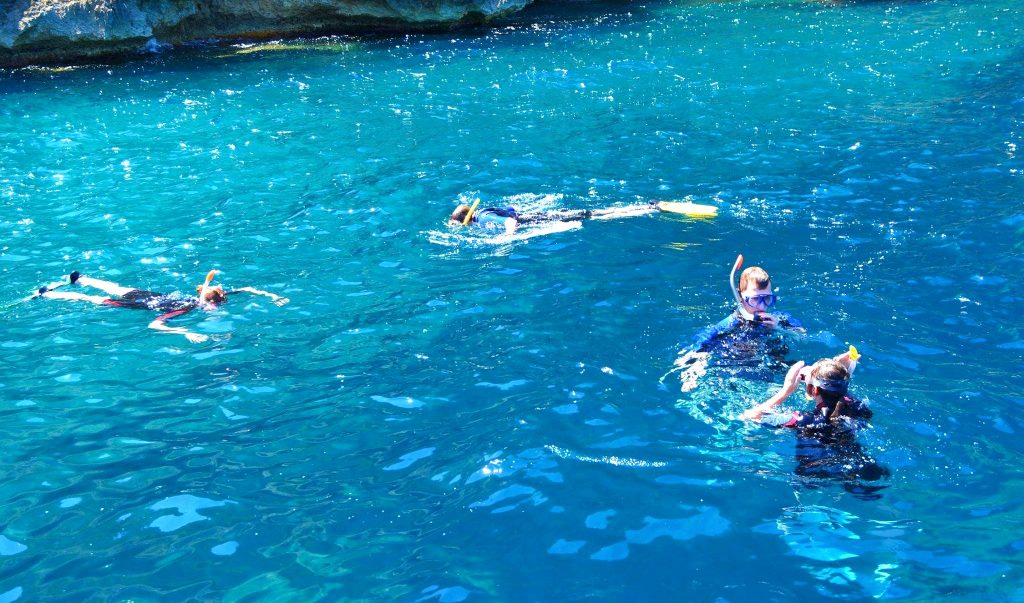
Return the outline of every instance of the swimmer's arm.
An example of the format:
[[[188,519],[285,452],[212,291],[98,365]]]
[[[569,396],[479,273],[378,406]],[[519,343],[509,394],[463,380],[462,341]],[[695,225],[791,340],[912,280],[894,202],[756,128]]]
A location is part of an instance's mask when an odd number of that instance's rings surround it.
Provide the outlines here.
[[[750,421],[760,421],[764,414],[780,404],[796,391],[799,384],[799,378],[800,372],[806,364],[802,361],[797,361],[789,370],[787,374],[782,388],[766,401],[744,412],[739,418]]]
[[[252,287],[242,287],[231,291],[229,293],[245,292],[270,298],[273,303],[279,306],[282,306],[286,304],[290,301],[289,299],[270,292],[259,290]]]
[[[184,335],[191,343],[202,343],[210,338],[205,335],[191,332],[181,327],[172,327],[166,324],[164,317],[158,317],[147,326],[152,329],[167,333],[178,334]]]
[[[712,347],[715,342],[735,329],[743,321],[735,314],[731,314],[716,324],[711,326],[694,336],[694,342],[693,349],[699,352],[706,352]]]
[[[833,357],[834,360],[845,367],[849,371],[853,361],[850,356],[850,352],[844,352],[844,353]]]
[[[764,312],[755,314],[755,320],[770,327],[775,328],[780,327],[792,332],[800,334],[805,334],[806,330],[799,322],[792,318],[792,316],[785,313],[779,313],[775,314]]]
[[[801,334],[805,334],[807,332],[802,323],[790,314],[786,313],[780,313],[778,317],[780,325],[790,331]]]

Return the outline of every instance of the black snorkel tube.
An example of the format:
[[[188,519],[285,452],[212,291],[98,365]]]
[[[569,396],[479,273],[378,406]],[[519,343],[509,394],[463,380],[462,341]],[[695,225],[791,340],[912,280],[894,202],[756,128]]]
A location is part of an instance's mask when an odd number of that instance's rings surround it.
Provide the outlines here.
[[[743,265],[743,257],[741,253],[737,258],[730,274],[730,287],[738,303],[738,312],[744,319],[756,322],[759,321],[758,317],[746,310],[745,306],[735,280],[735,273]]]

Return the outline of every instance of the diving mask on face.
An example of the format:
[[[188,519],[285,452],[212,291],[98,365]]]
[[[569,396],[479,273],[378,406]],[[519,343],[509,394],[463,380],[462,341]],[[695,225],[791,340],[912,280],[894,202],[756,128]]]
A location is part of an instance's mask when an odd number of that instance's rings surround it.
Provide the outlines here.
[[[811,378],[806,382],[822,390],[841,394],[845,394],[848,390],[849,384],[849,379],[823,380],[824,379]]]

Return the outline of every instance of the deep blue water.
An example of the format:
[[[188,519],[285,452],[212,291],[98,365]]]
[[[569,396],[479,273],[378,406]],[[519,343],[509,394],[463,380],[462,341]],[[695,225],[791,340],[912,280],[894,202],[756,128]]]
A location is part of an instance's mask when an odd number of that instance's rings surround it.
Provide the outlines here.
[[[1012,0],[983,2],[649,2],[537,7],[491,29],[408,37],[326,39],[274,47],[210,47],[105,66],[0,73],[0,303],[8,304],[0,316],[0,600],[777,601],[849,599],[1024,601],[1021,456],[1022,350],[1020,263],[1024,230],[1024,16]],[[853,388],[876,412],[859,444],[892,473],[876,497],[858,496],[838,480],[798,477],[794,433],[739,423],[735,414],[772,393],[771,384],[709,373],[696,391],[682,394],[672,363],[692,336],[730,311],[727,274],[737,253],[771,271],[784,309],[803,319],[809,335],[791,342],[790,359],[831,356],[854,342],[864,355]],[[189,291],[213,267],[227,286],[254,286],[290,297],[284,308],[241,293],[217,311],[175,321],[215,339],[199,345],[145,328],[153,314],[51,300],[15,301],[72,271],[158,291]],[[475,198],[533,208],[585,208],[686,197],[720,207],[712,221],[665,215],[586,223],[580,228],[519,240],[495,240],[449,231],[444,219],[457,203]]]

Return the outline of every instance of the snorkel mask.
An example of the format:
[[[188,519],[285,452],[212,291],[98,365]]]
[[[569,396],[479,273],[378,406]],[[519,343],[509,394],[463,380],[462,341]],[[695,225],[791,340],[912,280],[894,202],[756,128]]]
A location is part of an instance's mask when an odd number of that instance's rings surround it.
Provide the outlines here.
[[[814,378],[808,379],[807,383],[825,391],[840,394],[846,394],[848,391],[849,383],[849,379],[825,380]]]
[[[798,381],[818,388],[824,391],[845,395],[849,387],[850,378],[842,379],[821,379],[811,376],[813,366],[806,366],[799,372]]]

